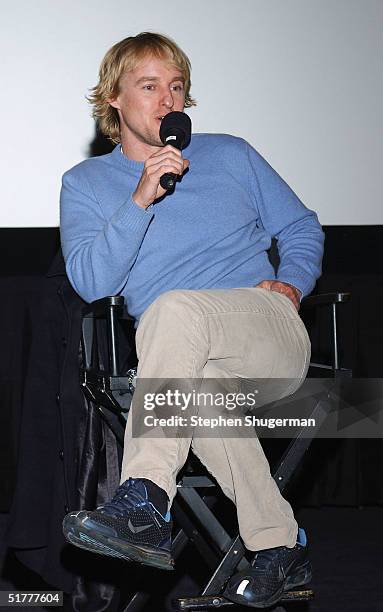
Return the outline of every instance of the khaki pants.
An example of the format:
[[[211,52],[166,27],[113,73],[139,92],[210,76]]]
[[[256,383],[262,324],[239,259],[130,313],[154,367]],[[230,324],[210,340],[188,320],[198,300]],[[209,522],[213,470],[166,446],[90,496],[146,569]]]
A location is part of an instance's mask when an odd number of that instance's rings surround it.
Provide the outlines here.
[[[258,288],[205,290],[177,290],[164,293],[144,312],[137,329],[136,344],[139,362],[138,377],[152,379],[178,378],[183,379],[221,378],[267,378],[290,379],[281,395],[288,395],[296,390],[306,375],[310,356],[310,344],[304,325],[290,300],[283,295]],[[237,438],[223,437],[217,438],[195,437],[156,438],[132,437],[132,415],[143,408],[134,398],[126,429],[121,482],[131,477],[150,479],[166,491],[171,503],[176,493],[176,475],[186,461],[190,447],[218,482],[224,492],[236,505],[240,534],[246,547],[252,551],[284,545],[290,547],[296,544],[297,526],[291,507],[281,495],[270,473],[269,465],[256,435]]]

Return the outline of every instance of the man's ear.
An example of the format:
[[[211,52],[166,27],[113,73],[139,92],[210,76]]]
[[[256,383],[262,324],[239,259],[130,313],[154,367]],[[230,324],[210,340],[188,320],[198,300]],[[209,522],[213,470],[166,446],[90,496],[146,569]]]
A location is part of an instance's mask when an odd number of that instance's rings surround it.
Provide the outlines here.
[[[108,102],[112,107],[118,109],[116,110],[120,110],[120,105],[118,100],[118,96],[108,99]]]

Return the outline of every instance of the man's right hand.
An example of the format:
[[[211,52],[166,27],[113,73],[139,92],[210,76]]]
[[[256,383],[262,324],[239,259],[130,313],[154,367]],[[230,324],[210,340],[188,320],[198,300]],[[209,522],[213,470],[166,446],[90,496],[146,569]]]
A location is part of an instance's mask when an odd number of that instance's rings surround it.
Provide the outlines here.
[[[178,175],[182,175],[185,170],[189,167],[189,161],[182,158],[181,151],[170,145],[167,145],[150,156],[145,162],[142,174],[136,189],[133,194],[133,201],[140,207],[145,209],[153,203],[157,199],[163,196],[167,191],[160,186],[160,179],[163,174],[168,173],[172,173]]]

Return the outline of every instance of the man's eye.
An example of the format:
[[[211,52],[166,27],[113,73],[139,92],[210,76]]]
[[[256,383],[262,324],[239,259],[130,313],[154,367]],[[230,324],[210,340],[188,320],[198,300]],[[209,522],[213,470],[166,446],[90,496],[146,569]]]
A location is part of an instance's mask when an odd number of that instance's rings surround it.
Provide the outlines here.
[[[173,88],[174,91],[183,91],[183,85],[179,84],[180,85],[174,85]]]
[[[145,85],[144,84],[143,89],[150,91],[154,90],[154,85],[148,84],[149,85]]]

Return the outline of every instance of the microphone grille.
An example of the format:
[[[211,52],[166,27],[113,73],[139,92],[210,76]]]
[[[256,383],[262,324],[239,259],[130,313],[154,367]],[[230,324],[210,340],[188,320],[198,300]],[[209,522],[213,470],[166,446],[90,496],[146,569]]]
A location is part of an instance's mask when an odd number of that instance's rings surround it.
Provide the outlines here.
[[[160,131],[160,136],[162,143],[167,144],[171,140],[176,140],[180,132],[183,134],[183,141],[182,148],[186,147],[189,144],[191,136],[191,122],[190,118],[186,113],[174,111],[167,114],[161,122]]]

